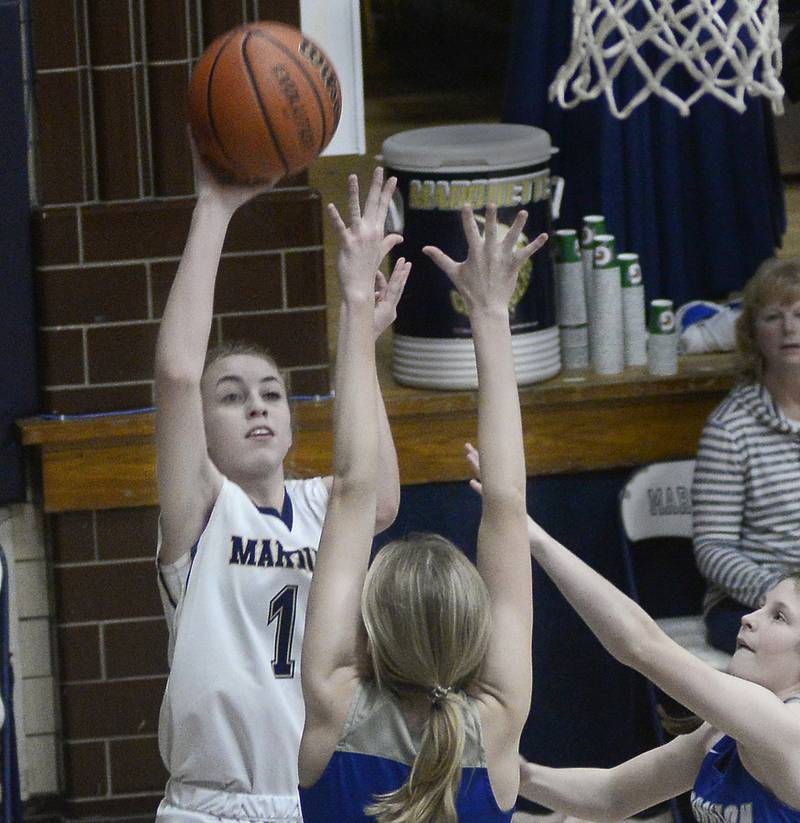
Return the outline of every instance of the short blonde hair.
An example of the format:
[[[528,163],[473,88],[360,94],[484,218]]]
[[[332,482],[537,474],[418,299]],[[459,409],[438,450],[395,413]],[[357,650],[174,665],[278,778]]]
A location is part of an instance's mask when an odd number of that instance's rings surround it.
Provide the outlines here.
[[[362,613],[369,640],[373,673],[378,686],[398,696],[424,694],[431,698],[431,710],[423,731],[420,747],[407,782],[395,791],[379,796],[365,811],[381,823],[457,823],[455,801],[461,777],[461,763],[465,741],[463,692],[476,684],[486,656],[491,628],[489,592],[473,564],[454,544],[437,534],[419,534],[388,544],[378,554],[367,575],[362,595]]]
[[[800,299],[800,258],[784,259],[770,258],[762,263],[747,283],[742,296],[742,310],[736,325],[736,340],[740,371],[743,377],[750,381],[760,381],[763,375],[763,358],[756,343],[756,321],[759,311],[767,304],[774,301],[782,302]]]

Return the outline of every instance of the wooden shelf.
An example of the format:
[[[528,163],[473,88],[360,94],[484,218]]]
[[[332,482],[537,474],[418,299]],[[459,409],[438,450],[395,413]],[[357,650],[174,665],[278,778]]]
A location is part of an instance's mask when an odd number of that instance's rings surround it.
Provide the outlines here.
[[[520,390],[528,473],[532,475],[567,473],[642,464],[656,460],[691,457],[707,415],[736,381],[732,354],[682,357],[678,376],[655,378],[642,369],[629,369],[620,375],[605,377],[577,371]],[[57,420],[29,419],[18,422],[24,445],[38,449],[42,467],[43,503],[47,512],[157,505],[155,474],[154,417],[152,413],[131,413],[90,418]],[[468,471],[463,456],[463,443],[476,437],[477,393],[411,389],[395,384],[384,352],[380,358],[380,378],[398,452],[402,483],[409,484],[467,479]],[[332,399],[297,402],[293,410],[299,435],[289,461],[290,470],[301,477],[330,471],[332,456]]]

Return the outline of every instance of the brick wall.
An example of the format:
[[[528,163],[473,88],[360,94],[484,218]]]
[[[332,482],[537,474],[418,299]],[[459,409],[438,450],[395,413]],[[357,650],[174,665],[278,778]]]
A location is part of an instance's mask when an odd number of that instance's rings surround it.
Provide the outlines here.
[[[234,25],[263,16],[297,24],[299,17],[297,0],[34,0],[31,11],[35,93],[35,176],[38,207],[34,216],[34,246],[43,411],[62,415],[149,407],[153,404],[152,367],[158,321],[187,234],[193,201],[191,163],[186,138],[186,89],[193,60],[213,37]],[[242,210],[232,222],[218,284],[212,342],[243,336],[266,344],[289,371],[289,389],[294,394],[321,394],[329,389],[321,215],[318,195],[301,174]]]
[[[43,412],[77,414],[126,410],[153,406],[152,365],[158,324],[189,226],[193,202],[193,182],[185,129],[185,93],[192,62],[214,36],[241,22],[265,18],[298,24],[298,0],[31,0],[34,101],[34,250]],[[155,580],[154,555],[157,509],[72,512],[49,516],[48,539],[54,595],[63,811],[69,819],[151,819],[167,779],[157,749],[157,719],[167,674],[167,636]],[[326,393],[329,385],[320,199],[301,174],[241,209],[231,223],[218,280],[211,343],[244,337],[267,345],[287,372],[292,395]]]
[[[154,508],[126,509],[51,515],[49,521],[55,597],[64,774],[65,813],[71,818],[95,817],[104,820],[139,814],[153,816],[168,777],[159,757],[157,738],[158,714],[167,674],[167,631],[155,582],[154,551],[158,511]]]

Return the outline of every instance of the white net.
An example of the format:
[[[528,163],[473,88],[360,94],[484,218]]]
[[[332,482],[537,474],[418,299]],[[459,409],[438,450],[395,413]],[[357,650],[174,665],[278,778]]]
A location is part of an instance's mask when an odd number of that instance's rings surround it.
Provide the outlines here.
[[[665,99],[686,116],[693,104],[703,95],[710,94],[742,113],[746,109],[745,94],[770,98],[776,115],[783,113],[783,88],[779,80],[781,69],[778,0],[575,0],[571,53],[550,86],[550,100],[557,99],[562,108],[570,108],[604,94],[613,115],[622,120],[652,94]],[[632,92],[618,89],[617,78],[629,65],[641,75],[641,85]]]

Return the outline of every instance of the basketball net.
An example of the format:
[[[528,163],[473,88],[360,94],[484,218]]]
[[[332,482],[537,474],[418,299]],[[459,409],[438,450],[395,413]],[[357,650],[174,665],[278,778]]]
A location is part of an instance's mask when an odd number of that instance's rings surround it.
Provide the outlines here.
[[[779,25],[778,0],[639,0],[575,0],[571,53],[550,86],[549,97],[567,109],[605,94],[612,115],[623,120],[653,93],[676,107],[686,117],[692,105],[704,94],[711,94],[740,113],[746,110],[745,94],[769,97],[775,114],[782,114],[784,90],[779,80],[782,64]],[[645,84],[626,102],[619,104],[615,96],[615,80],[628,64],[638,70]],[[682,68],[695,84],[683,96],[663,83],[674,67]]]

